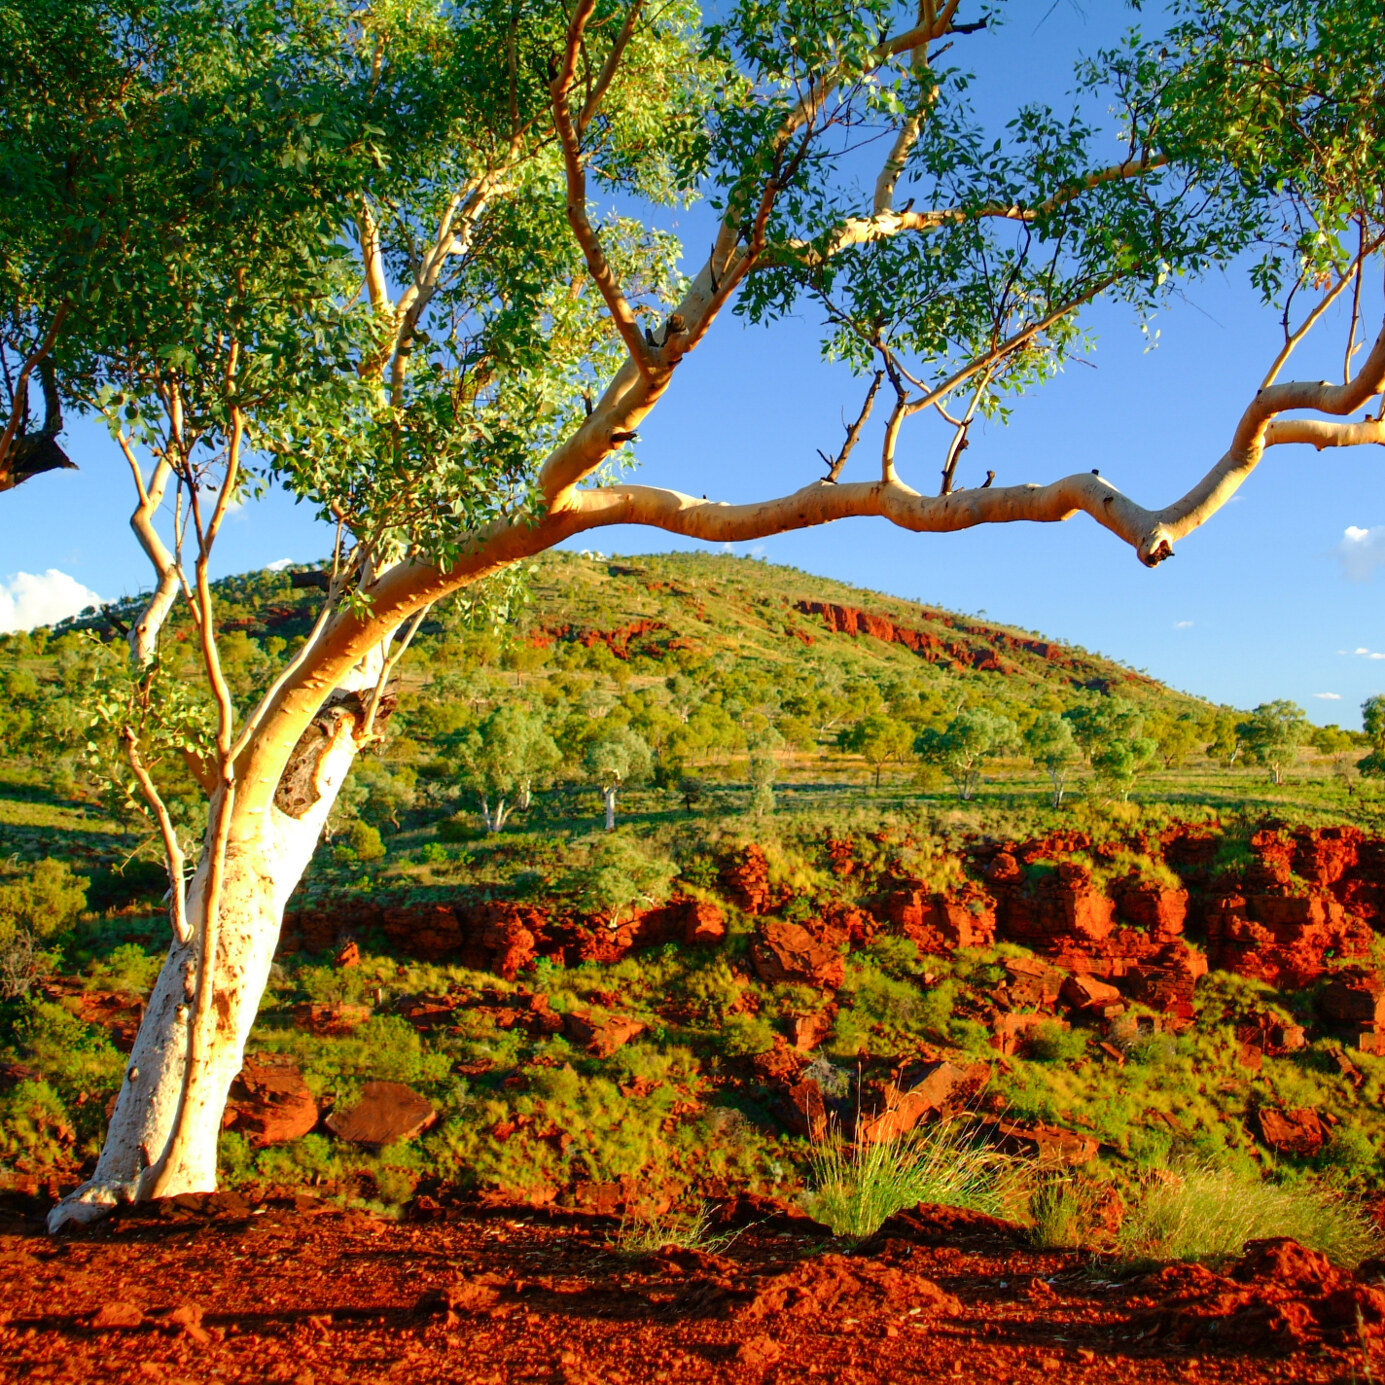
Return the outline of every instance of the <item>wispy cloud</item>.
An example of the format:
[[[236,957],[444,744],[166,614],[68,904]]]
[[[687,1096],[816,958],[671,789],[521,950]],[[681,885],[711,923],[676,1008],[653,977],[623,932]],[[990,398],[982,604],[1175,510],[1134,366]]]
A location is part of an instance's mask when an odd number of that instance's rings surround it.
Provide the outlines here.
[[[1351,581],[1362,582],[1368,580],[1376,569],[1385,564],[1385,525],[1368,528],[1348,526],[1336,551],[1344,573]]]
[[[1359,647],[1352,651],[1355,656],[1366,658],[1372,660],[1385,660],[1385,652],[1373,651],[1365,647]],[[1347,651],[1339,651],[1339,653],[1347,654]]]
[[[87,607],[101,604],[102,598],[69,575],[55,569],[49,569],[41,574],[20,572],[0,582],[0,632],[26,631],[79,613]]]
[[[1191,628],[1195,625],[1193,620],[1182,620],[1173,622],[1173,628],[1181,630]]]
[[[1312,695],[1314,698],[1322,700],[1335,701],[1342,699],[1342,695],[1335,692],[1320,692]]]

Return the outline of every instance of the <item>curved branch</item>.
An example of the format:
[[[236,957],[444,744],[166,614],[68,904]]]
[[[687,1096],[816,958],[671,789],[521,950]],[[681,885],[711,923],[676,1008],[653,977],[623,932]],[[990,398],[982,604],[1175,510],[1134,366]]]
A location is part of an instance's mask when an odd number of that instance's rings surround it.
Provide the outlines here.
[[[584,31],[595,7],[595,0],[579,0],[569,27],[563,62],[550,87],[556,127],[562,149],[567,187],[566,208],[568,219],[588,267],[632,359],[642,375],[649,378],[655,371],[658,363],[640,331],[632,310],[605,256],[598,236],[587,214],[585,169],[580,150],[580,136],[573,121],[567,97],[575,77],[577,59]]]
[[[822,264],[850,247],[890,238],[905,232],[924,233],[977,220],[994,219],[1034,222],[1064,206],[1086,192],[1110,182],[1142,177],[1167,165],[1166,157],[1149,154],[1089,173],[1031,208],[1018,204],[992,203],[973,208],[958,207],[916,211],[897,211],[881,206],[881,192],[878,184],[874,215],[847,218],[819,249],[804,241],[791,241],[772,247],[762,259],[761,264],[799,263],[810,267]],[[889,194],[892,199],[893,181],[889,182]]]

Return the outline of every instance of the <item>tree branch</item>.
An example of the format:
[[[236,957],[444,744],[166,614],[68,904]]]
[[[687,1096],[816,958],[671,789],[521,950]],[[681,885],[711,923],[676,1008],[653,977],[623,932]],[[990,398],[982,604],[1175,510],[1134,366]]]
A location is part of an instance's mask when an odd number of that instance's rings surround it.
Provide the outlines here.
[[[905,232],[930,232],[942,227],[981,219],[999,219],[1027,222],[1037,221],[1088,191],[1107,183],[1144,176],[1165,166],[1168,161],[1161,155],[1146,155],[1090,173],[1031,208],[1018,204],[990,203],[974,209],[960,207],[901,212],[879,207],[879,183],[875,215],[847,218],[819,249],[805,241],[790,241],[771,247],[760,263],[767,265],[796,263],[809,267],[821,265],[850,247],[890,238]]]
[[[56,441],[63,427],[61,404],[51,353],[69,306],[64,301],[58,308],[41,342],[23,363],[15,381],[9,417],[0,436],[0,492],[11,489],[34,476],[56,469],[77,469]],[[38,433],[26,435],[29,382],[35,368],[39,373],[44,399],[45,414],[42,428]]]
[[[157,821],[164,848],[172,898],[172,926],[177,943],[185,945],[192,935],[186,917],[185,862],[175,829],[164,802],[140,755],[137,738],[132,728],[127,726],[124,731],[127,759],[145,798]]]
[[[633,0],[624,22],[609,52],[576,122],[576,132],[579,139],[584,133],[597,112],[604,97],[617,71],[636,26],[643,4],[643,0]]]
[[[563,61],[550,87],[556,127],[563,153],[567,188],[566,207],[568,219],[588,267],[632,359],[642,376],[647,378],[655,374],[660,364],[640,331],[631,308],[615,278],[587,213],[585,171],[580,149],[580,136],[574,126],[567,98],[574,79],[583,33],[595,7],[595,0],[579,0],[569,28]]]

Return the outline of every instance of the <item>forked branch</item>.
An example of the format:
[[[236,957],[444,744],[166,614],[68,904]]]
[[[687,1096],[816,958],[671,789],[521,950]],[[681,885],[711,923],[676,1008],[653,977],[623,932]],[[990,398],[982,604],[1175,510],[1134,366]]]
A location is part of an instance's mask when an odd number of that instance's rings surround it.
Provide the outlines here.
[[[590,272],[633,362],[645,378],[653,375],[660,364],[641,333],[632,310],[613,273],[587,212],[585,168],[580,146],[580,134],[569,107],[568,96],[574,80],[584,32],[595,7],[595,0],[579,0],[569,27],[563,58],[550,88],[556,128],[563,153],[567,189],[566,208],[568,219]],[[612,57],[617,65],[621,55],[613,49]],[[592,99],[600,100],[594,90]]]

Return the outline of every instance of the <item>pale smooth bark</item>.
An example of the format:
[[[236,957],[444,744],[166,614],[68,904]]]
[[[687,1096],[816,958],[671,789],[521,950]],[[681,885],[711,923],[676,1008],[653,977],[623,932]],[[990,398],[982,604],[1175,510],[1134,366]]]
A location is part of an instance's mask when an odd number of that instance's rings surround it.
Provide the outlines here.
[[[246,1042],[268,980],[285,904],[314,853],[327,816],[356,754],[353,714],[342,710],[309,772],[317,798],[298,817],[274,807],[252,816],[234,811],[225,847],[211,996],[211,1039],[191,1063],[199,950],[212,848],[206,848],[189,890],[190,940],[174,941],[148,1002],[145,1017],[128,1062],[100,1159],[91,1179],[60,1202],[48,1215],[49,1232],[100,1218],[119,1202],[215,1189],[218,1138],[229,1087],[240,1070]]]

